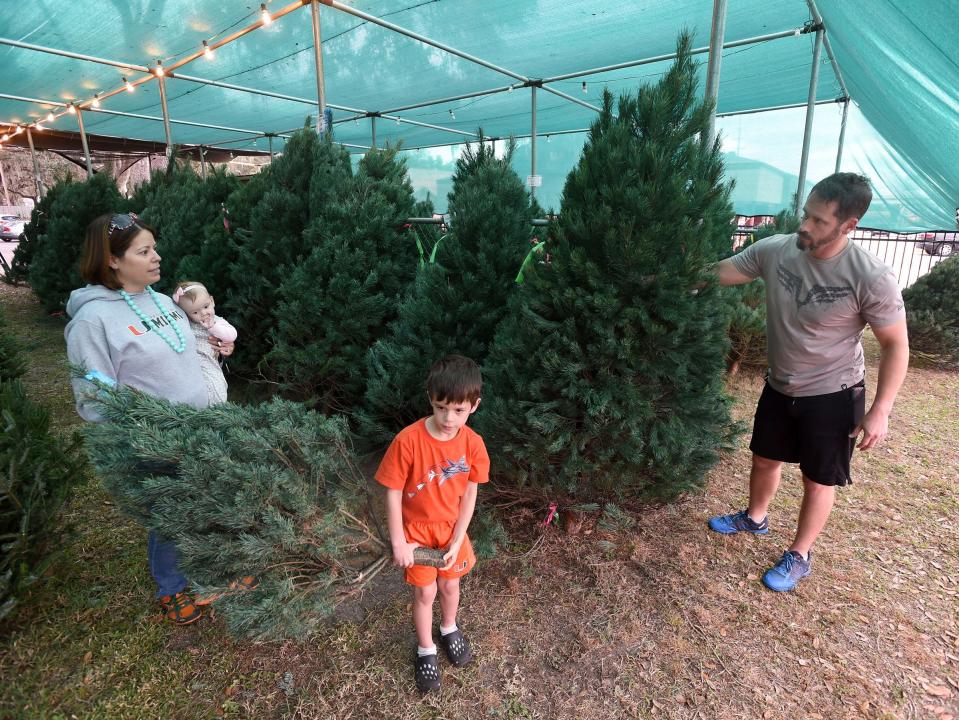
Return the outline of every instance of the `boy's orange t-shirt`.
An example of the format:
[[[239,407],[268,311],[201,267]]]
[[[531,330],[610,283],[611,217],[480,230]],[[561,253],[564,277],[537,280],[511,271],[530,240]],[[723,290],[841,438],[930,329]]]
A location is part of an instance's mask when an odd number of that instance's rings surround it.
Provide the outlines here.
[[[469,482],[488,483],[490,462],[482,437],[467,426],[462,427],[456,437],[445,441],[434,438],[427,430],[425,418],[403,429],[393,440],[375,474],[375,479],[388,488],[403,491],[403,522],[441,522],[456,521],[459,515],[460,504]]]

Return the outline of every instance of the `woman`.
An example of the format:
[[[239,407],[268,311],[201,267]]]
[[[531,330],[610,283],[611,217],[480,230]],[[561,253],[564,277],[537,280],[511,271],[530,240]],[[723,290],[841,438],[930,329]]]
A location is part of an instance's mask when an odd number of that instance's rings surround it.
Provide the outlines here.
[[[87,229],[80,273],[88,285],[71,293],[66,310],[71,319],[65,330],[68,357],[71,363],[154,396],[196,407],[207,407],[208,400],[194,337],[187,318],[168,296],[157,293],[149,286],[160,279],[160,260],[153,231],[133,214],[105,214],[94,220]],[[148,538],[149,567],[158,587],[157,595],[168,619],[177,625],[186,625],[200,618],[202,612],[186,589],[187,580],[178,570],[178,555],[174,544],[150,532]],[[92,400],[92,385],[83,379],[73,379],[78,414],[87,421],[102,421]],[[232,342],[216,347],[222,355],[230,355],[234,349]]]

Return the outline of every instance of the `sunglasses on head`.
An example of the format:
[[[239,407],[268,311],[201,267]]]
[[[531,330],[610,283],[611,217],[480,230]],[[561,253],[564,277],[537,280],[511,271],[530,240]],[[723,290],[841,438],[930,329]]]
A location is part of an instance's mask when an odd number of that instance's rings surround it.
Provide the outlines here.
[[[108,232],[111,235],[118,230],[122,231],[128,229],[139,221],[138,217],[135,213],[131,213],[115,214],[112,218],[110,223]]]

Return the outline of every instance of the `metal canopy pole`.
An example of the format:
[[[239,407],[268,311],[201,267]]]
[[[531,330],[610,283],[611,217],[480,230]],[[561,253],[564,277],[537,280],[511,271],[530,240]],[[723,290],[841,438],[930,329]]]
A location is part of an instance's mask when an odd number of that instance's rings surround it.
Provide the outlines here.
[[[590,103],[581,100],[575,97],[545,85],[539,85],[545,91],[567,100],[576,104],[598,112],[602,112],[602,109]]]
[[[774,106],[770,106],[748,110],[729,111],[722,113],[717,113],[717,117],[728,117],[761,113],[789,109],[805,108],[808,104],[806,101],[801,103],[797,103]],[[837,99],[821,100],[815,102],[816,105],[834,104],[845,101],[841,98]]]
[[[551,83],[614,70],[623,69],[675,59],[677,56],[675,52],[651,57],[583,70],[550,77],[542,79],[544,83]],[[795,37],[806,32],[805,27],[788,30],[723,43],[722,48],[727,49],[788,37]],[[694,55],[708,53],[710,48],[708,46],[691,49],[690,54]]]
[[[836,59],[829,39],[828,34],[824,34],[823,42],[834,73],[845,97],[850,97],[848,90]],[[824,31],[826,30],[824,22],[816,4],[815,0],[807,0],[807,5],[815,25],[823,27]]]
[[[326,106],[325,86],[321,42],[321,31],[318,0],[310,1],[311,13],[317,93],[318,115],[316,126],[317,133],[321,135],[327,131]]]
[[[206,180],[207,176],[206,164],[205,157],[205,151],[202,145],[199,148],[200,159],[201,169],[201,175],[202,179]]]
[[[376,118],[375,114],[370,116],[371,126],[371,148],[377,148],[376,139]]]
[[[850,101],[847,96],[843,104],[841,124],[841,128],[839,137],[835,168],[834,172],[840,172],[846,130],[849,105]]]
[[[40,173],[31,131],[29,125],[26,129],[27,138],[30,149],[38,198],[42,199],[44,195],[43,186]]]
[[[402,123],[441,131],[460,135],[464,135],[472,137],[478,137],[477,133],[469,131],[444,127],[439,125],[407,119],[400,116],[393,116],[380,112],[377,116],[392,120],[398,123]]]
[[[536,173],[536,154],[537,134],[536,125],[537,115],[536,92],[537,88],[534,84],[531,88],[531,162],[530,185],[530,194],[533,199],[536,195],[536,182],[537,178]]]
[[[793,209],[796,214],[804,201],[806,175],[811,138],[819,71],[819,67],[823,37],[824,32],[821,26],[816,30],[815,42],[813,52],[809,91],[807,103],[804,133],[797,191]]]
[[[174,119],[169,119],[170,124],[174,124],[248,134],[257,136],[265,134],[260,130],[254,130]],[[147,120],[159,122],[163,121],[162,117],[106,109],[102,107],[95,109],[87,107],[87,111],[123,117]],[[6,99],[52,106],[66,107],[67,103],[56,101],[0,93],[0,99]]]
[[[712,103],[707,128],[707,145],[712,146],[715,140],[715,124],[718,101],[722,48],[725,32],[727,0],[714,0],[708,60],[706,90],[706,100]]]
[[[88,179],[92,178],[93,174],[91,158],[88,143],[82,116],[82,110],[76,107],[76,116],[81,139],[82,147],[84,154]]]
[[[168,163],[172,155],[172,143],[165,85],[165,78],[160,75],[157,79],[161,103],[161,107],[166,141],[166,155]]]
[[[268,146],[270,157],[271,164],[274,158],[273,139],[273,135],[269,133],[268,138]]]

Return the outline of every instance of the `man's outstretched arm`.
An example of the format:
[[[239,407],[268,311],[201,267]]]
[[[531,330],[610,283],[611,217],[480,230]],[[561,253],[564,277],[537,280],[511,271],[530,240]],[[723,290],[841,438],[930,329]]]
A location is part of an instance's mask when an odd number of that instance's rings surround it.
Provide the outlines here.
[[[727,258],[717,263],[713,266],[717,274],[720,285],[725,286],[744,284],[756,279],[743,274],[737,270],[731,259]]]

